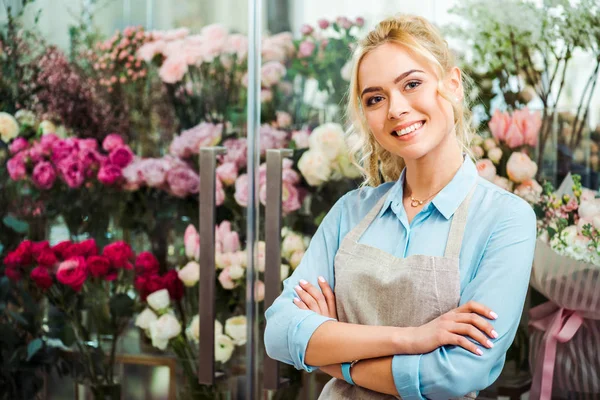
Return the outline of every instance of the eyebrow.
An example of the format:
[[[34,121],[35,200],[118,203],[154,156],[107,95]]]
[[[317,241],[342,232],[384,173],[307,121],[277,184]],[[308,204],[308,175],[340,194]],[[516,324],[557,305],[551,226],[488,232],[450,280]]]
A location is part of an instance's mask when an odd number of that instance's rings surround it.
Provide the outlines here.
[[[400,81],[408,76],[413,73],[417,73],[419,72],[421,73],[425,72],[421,70],[411,69],[411,70],[404,72],[394,79],[394,84],[396,84]],[[383,90],[382,87],[376,86],[378,87],[371,87],[365,88],[362,92],[360,96],[361,98],[367,93],[379,91]]]

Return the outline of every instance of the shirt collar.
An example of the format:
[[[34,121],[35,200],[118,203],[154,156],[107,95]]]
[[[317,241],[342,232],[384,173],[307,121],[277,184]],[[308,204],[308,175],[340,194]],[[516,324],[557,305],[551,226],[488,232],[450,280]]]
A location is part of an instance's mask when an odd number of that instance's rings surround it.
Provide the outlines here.
[[[454,213],[466,197],[474,184],[478,176],[478,172],[474,163],[468,155],[466,155],[462,165],[453,178],[431,201],[438,211],[447,219],[451,218]],[[381,217],[394,202],[401,202],[403,197],[403,186],[406,172],[406,168],[404,168],[399,178],[390,190],[382,208],[377,216]],[[405,208],[401,207],[402,211]]]

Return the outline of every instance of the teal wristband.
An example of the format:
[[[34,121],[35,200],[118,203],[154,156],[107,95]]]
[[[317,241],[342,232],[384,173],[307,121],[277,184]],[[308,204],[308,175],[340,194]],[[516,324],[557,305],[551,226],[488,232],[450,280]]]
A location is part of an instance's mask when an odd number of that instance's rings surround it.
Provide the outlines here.
[[[344,380],[348,383],[352,385],[355,385],[354,381],[353,381],[351,376],[350,371],[352,364],[353,363],[342,363],[341,365],[341,369]]]

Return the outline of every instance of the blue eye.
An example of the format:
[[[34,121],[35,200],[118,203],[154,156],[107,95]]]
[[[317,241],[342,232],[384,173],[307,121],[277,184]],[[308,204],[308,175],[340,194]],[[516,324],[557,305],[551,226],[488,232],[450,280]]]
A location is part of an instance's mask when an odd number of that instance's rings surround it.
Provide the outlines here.
[[[421,82],[419,81],[409,81],[405,86],[405,90],[406,88],[411,89],[413,89],[419,86],[420,86]]]
[[[383,99],[383,97],[381,96],[373,96],[367,100],[366,105],[369,106],[373,105],[379,102],[380,101],[374,102],[375,99]]]

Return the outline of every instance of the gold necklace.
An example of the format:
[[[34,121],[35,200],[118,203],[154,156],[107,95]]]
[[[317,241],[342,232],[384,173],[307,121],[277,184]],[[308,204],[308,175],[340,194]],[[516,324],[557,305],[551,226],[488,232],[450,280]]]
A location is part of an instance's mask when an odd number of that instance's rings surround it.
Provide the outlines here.
[[[426,201],[440,192],[443,188],[439,190],[426,198],[422,200],[417,199],[415,198],[411,195],[410,197],[411,201],[410,203],[411,207],[415,208],[423,205],[425,201]]]

